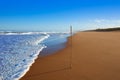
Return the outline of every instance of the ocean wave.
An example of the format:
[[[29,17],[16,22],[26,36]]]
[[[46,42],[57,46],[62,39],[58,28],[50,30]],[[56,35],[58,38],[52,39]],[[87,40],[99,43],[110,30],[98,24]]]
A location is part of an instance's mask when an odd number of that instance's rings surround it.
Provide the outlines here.
[[[51,34],[69,34],[69,32],[18,32],[6,31],[0,31],[0,35],[24,35],[37,34],[46,34],[44,35]]]
[[[48,38],[50,35],[45,33],[41,34],[35,33],[36,34],[30,33],[26,33],[28,34],[21,33],[25,35],[16,35],[12,36],[14,35],[10,33],[9,34],[8,36],[2,35],[0,35],[0,47],[1,45],[0,50],[0,80],[18,80],[25,75],[28,70],[29,70],[30,66],[34,63],[35,59],[37,59],[37,58],[39,54],[46,46],[43,44],[41,42]]]
[[[47,32],[9,32],[11,31],[7,32],[2,31],[1,30],[0,35],[24,35],[37,34],[47,34]]]

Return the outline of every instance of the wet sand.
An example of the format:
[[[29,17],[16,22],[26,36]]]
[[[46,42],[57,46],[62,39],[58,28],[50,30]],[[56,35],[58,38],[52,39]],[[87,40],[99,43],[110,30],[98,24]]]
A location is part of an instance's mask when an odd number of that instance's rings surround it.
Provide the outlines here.
[[[64,49],[60,51],[55,54],[44,57],[39,57],[36,61],[32,66],[28,72],[21,80],[120,80],[120,32],[79,32],[72,36],[72,45],[71,42],[71,38],[68,39],[67,45]]]

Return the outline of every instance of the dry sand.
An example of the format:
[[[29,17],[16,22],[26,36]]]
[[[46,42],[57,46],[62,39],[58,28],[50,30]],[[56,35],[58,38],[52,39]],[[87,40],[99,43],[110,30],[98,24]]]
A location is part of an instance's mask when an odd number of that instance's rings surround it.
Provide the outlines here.
[[[72,45],[71,44],[71,38],[69,38],[66,48],[56,53],[56,54],[45,57],[39,57],[33,65],[30,70],[21,80],[120,80],[120,32],[79,32],[72,37]],[[71,52],[72,51],[72,55],[71,57]],[[72,46],[72,50],[71,50],[71,46]]]

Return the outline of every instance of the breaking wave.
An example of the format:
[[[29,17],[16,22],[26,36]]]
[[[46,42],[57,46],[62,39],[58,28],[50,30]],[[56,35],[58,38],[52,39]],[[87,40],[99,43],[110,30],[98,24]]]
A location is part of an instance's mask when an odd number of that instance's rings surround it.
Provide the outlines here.
[[[45,33],[37,32],[24,32],[26,33],[22,32],[21,33],[15,32],[0,32],[0,47],[1,45],[0,50],[0,80],[17,80],[24,76],[27,71],[28,71],[30,67],[34,62],[36,58],[37,58],[39,54],[46,46],[43,44],[41,42],[48,38],[51,35],[48,35],[48,34],[44,32]]]

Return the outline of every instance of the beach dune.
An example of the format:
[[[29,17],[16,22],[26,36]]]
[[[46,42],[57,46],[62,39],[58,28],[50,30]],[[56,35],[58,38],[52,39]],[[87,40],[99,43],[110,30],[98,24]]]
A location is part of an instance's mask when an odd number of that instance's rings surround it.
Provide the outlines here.
[[[33,64],[28,72],[21,80],[120,80],[120,32],[97,32],[93,31],[95,32],[79,32],[72,36],[72,39],[71,37],[69,38],[65,49],[61,50],[54,54],[49,56],[43,57],[39,57],[34,64]],[[71,38],[72,40],[72,45],[71,42]]]

